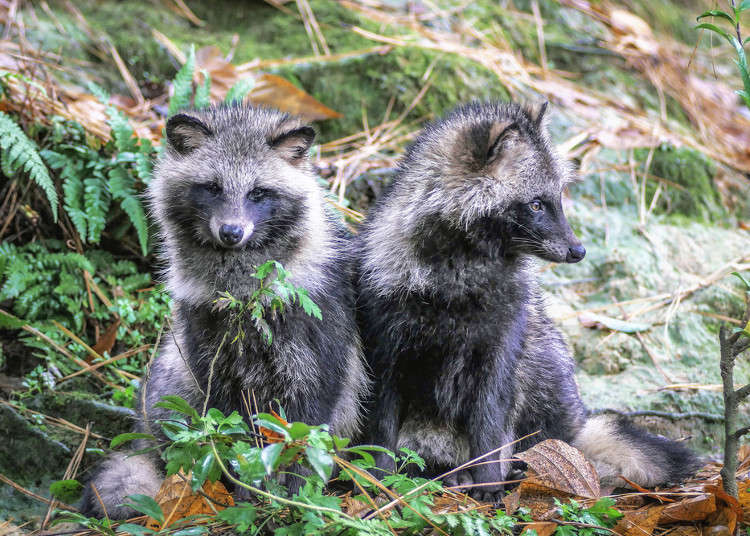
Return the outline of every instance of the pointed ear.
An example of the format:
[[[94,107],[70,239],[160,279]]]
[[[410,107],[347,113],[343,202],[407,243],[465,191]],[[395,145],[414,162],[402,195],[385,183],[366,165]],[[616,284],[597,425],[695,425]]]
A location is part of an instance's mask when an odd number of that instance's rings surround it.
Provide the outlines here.
[[[534,125],[540,130],[546,123],[545,118],[545,114],[547,110],[549,102],[544,100],[543,102],[532,105],[529,109],[529,115]]]
[[[187,155],[206,141],[213,133],[208,126],[198,119],[192,116],[185,114],[177,114],[168,120],[166,126],[166,132],[168,145],[181,155]]]
[[[269,145],[281,155],[284,159],[293,164],[298,163],[306,157],[316,135],[315,130],[309,126],[302,126],[279,135],[269,142]]]
[[[507,122],[505,123],[495,123],[490,127],[488,141],[488,147],[486,151],[485,164],[489,164],[495,162],[501,157],[503,152],[506,148],[507,143],[511,142],[518,134],[518,125],[514,122]]]
[[[517,133],[517,127],[514,121],[491,122],[487,121],[470,125],[460,134],[454,153],[456,160],[462,162],[467,171],[475,172],[485,168],[489,164],[497,160],[503,152],[504,143]]]

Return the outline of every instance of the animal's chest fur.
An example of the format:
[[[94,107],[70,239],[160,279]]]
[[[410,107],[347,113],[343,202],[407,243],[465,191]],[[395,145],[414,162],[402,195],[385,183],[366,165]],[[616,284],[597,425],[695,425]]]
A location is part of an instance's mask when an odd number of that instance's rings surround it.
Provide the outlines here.
[[[513,376],[526,330],[526,286],[517,282],[492,280],[469,291],[442,293],[438,290],[430,295],[413,293],[390,304],[388,313],[394,320],[395,329],[389,333],[394,347],[398,349],[392,374],[405,403],[405,411],[413,411],[416,407],[430,415],[452,419],[462,417],[462,408],[473,407],[469,402],[489,388],[504,390],[506,399],[512,397]]]
[[[247,413],[243,399],[246,394],[250,400],[256,399],[261,411],[269,409],[267,404],[278,398],[283,406],[285,401],[295,396],[295,382],[288,381],[294,374],[295,363],[282,349],[279,339],[284,339],[289,329],[288,318],[267,319],[276,342],[270,344],[263,338],[249,318],[238,321],[230,319],[228,312],[212,311],[208,308],[178,308],[178,313],[184,320],[183,338],[187,360],[205,390],[211,380],[210,405],[226,412],[237,410]],[[300,353],[305,351],[298,347]]]

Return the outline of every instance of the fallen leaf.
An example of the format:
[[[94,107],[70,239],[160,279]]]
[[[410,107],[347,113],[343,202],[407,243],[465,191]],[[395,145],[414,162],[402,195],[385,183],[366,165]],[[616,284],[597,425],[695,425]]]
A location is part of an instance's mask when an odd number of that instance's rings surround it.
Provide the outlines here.
[[[165,478],[158,492],[154,498],[161,508],[165,518],[165,522],[163,527],[153,518],[147,518],[146,527],[158,531],[184,518],[204,514],[210,515],[225,508],[222,504],[229,506],[234,506],[234,500],[220,481],[212,482],[205,482],[202,488],[203,492],[217,503],[212,503],[204,496],[191,491],[188,476],[184,481],[179,473]]]
[[[524,452],[514,455],[528,464],[537,473],[532,482],[576,496],[590,498],[598,498],[600,494],[599,478],[592,464],[586,460],[583,454],[577,449],[560,440],[550,439],[539,443]],[[531,482],[523,481],[528,484]]]
[[[263,435],[266,442],[271,443],[278,443],[284,441],[284,436],[281,434],[272,430],[259,426],[259,432]],[[279,415],[273,410],[270,410],[270,413],[286,426],[289,424],[286,420]]]
[[[502,501],[505,508],[505,512],[509,515],[511,515],[516,512],[520,505],[520,488],[516,488],[513,492],[503,497]]]
[[[662,512],[658,522],[660,524],[667,524],[679,522],[692,522],[705,520],[708,516],[716,511],[716,503],[715,496],[711,494],[705,494],[695,497],[691,497],[679,502],[666,506]]]
[[[311,96],[288,81],[278,76],[270,74],[263,74],[256,80],[256,84],[248,96],[249,100],[255,103],[273,107],[292,114],[301,116],[305,121],[310,121],[343,117],[341,114],[327,107]]]
[[[525,526],[523,532],[520,534],[523,536],[529,536],[529,531],[536,531],[537,536],[550,536],[554,533],[557,528],[558,524],[554,522],[535,522],[529,524]]]
[[[657,505],[632,511],[624,511],[623,516],[613,530],[614,533],[624,536],[650,536],[653,532],[660,518],[662,511],[666,506],[661,505]]]
[[[110,352],[115,345],[118,327],[120,326],[121,321],[118,317],[112,324],[111,323],[99,338],[93,348],[98,354],[102,355],[106,352]]]
[[[744,516],[743,509],[738,499],[726,493],[723,487],[723,484],[720,480],[718,484],[711,484],[704,486],[704,490],[715,495],[718,500],[726,506],[732,513],[732,515],[725,515],[730,530],[733,534],[737,521],[742,522]]]

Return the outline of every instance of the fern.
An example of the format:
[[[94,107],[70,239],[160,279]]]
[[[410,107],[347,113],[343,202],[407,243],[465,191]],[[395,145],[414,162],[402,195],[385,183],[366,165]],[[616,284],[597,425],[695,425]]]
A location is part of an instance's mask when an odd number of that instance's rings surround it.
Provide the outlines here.
[[[206,70],[202,70],[201,72],[204,78],[204,83],[196,88],[194,99],[194,108],[199,109],[210,106],[210,97],[211,79],[209,74]]]
[[[192,44],[185,63],[177,73],[173,81],[173,94],[170,100],[168,110],[168,115],[172,115],[178,111],[190,107],[193,90],[193,80],[195,68],[195,49]]]
[[[242,101],[248,95],[255,85],[255,80],[251,78],[244,78],[235,83],[226,94],[225,103],[230,104],[234,103],[236,101]]]
[[[142,205],[134,189],[134,179],[127,171],[121,167],[115,167],[109,170],[109,189],[114,199],[120,201],[120,205],[124,212],[127,214],[136,230],[143,255],[145,256],[148,251],[148,225]]]
[[[111,130],[112,139],[118,151],[123,152],[131,152],[136,150],[137,140],[134,130],[128,119],[122,111],[118,108],[109,104],[110,96],[104,89],[92,82],[88,85],[90,92],[95,96],[106,106],[106,111],[109,118],[107,122]]]
[[[64,208],[80,237],[85,243],[87,235],[87,216],[83,208],[83,198],[82,163],[79,161],[75,161],[66,155],[50,150],[42,150],[41,154],[51,168],[59,171],[59,175],[63,182],[62,187]]]
[[[2,158],[2,172],[11,178],[22,169],[45,193],[53,214],[53,218],[56,223],[58,216],[58,195],[51,177],[41,158],[36,144],[30,139],[26,135],[11,117],[0,111],[0,158]]]
[[[100,170],[95,170],[93,176],[83,180],[84,188],[84,193],[83,197],[85,210],[88,221],[88,241],[97,244],[106,225],[107,217],[110,208],[111,198],[108,190],[106,178]]]

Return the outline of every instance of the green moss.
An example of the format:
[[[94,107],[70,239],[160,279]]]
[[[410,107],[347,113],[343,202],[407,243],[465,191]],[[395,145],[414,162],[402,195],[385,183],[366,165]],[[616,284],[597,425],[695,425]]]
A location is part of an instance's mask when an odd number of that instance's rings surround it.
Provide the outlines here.
[[[422,77],[432,64],[433,68],[431,79],[433,83],[422,99],[407,117],[406,121],[438,116],[459,103],[473,99],[499,98],[508,99],[508,93],[492,72],[472,62],[459,57],[411,48],[400,48],[384,55],[367,55],[336,63],[318,64],[313,63],[280,69],[278,73],[294,82],[330,107],[343,114],[342,119],[327,121],[318,125],[321,135],[321,141],[325,141],[362,130],[363,107],[370,126],[379,124],[391,98],[396,98],[390,119],[394,119],[408,107],[426,83]]]
[[[664,145],[654,151],[650,166],[649,173],[677,185],[672,187],[668,183],[662,184],[662,191],[657,206],[659,212],[685,216],[692,220],[707,221],[718,221],[726,216],[726,212],[722,206],[719,195],[714,186],[713,177],[716,171],[715,164],[699,152],[688,148],[680,148]],[[658,185],[653,181],[647,183],[647,199],[651,199]],[[643,163],[649,154],[647,149],[636,150],[635,157]]]

